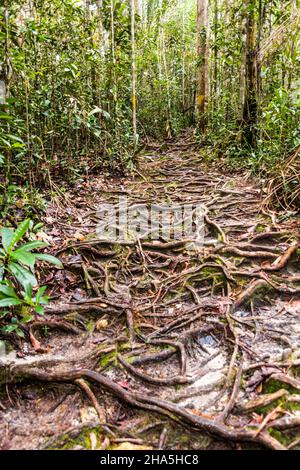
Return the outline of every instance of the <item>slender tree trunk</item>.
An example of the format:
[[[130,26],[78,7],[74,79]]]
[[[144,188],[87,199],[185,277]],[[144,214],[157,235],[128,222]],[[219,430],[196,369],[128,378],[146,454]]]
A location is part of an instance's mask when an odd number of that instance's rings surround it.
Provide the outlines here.
[[[231,75],[229,67],[224,63],[222,69],[222,80],[223,88],[225,91],[224,98],[225,96],[225,118],[227,122],[229,120],[230,106],[230,97],[231,79]],[[225,17],[225,25],[226,29],[225,34],[225,51],[228,51],[229,36],[230,14],[230,9],[229,0],[226,0],[224,5],[225,11],[224,13]],[[223,89],[222,88],[221,83],[219,88]]]
[[[217,92],[218,88],[218,50],[217,46],[218,32],[218,21],[219,9],[218,0],[214,0],[214,43],[215,41],[214,48],[214,67],[213,82],[213,86],[214,98],[216,99]]]
[[[9,49],[10,45],[9,32],[9,8],[6,2],[5,3],[4,17],[5,31],[4,57],[1,64],[0,71],[0,79],[2,83],[1,91],[3,92],[3,100],[5,101],[9,97],[9,93],[10,83],[12,76],[12,69],[10,56]]]
[[[246,91],[246,66],[247,44],[247,7],[245,3],[243,4],[242,19],[242,25],[241,23],[242,33],[241,65],[240,78],[240,108],[239,119],[241,123],[243,120],[243,116],[245,103]]]
[[[265,22],[266,6],[266,5],[264,0],[259,0],[258,17],[258,26],[257,43],[256,47],[258,51],[259,50],[263,37],[263,27]],[[258,99],[260,100],[262,92],[262,79],[261,68],[261,64],[257,62],[257,91]]]
[[[131,35],[132,57],[132,117],[133,133],[134,147],[137,143],[137,127],[136,104],[136,73],[135,50],[135,4],[136,0],[131,0]]]
[[[166,54],[165,39],[165,34],[163,28],[162,29],[162,60],[164,71],[164,76],[166,80],[166,93],[167,97],[166,128],[166,132],[167,138],[171,138],[172,136],[171,121],[171,104],[170,84],[169,73]]]
[[[141,17],[142,15],[142,4],[140,0],[134,0],[135,13]]]
[[[9,91],[10,83],[12,76],[12,69],[10,57],[10,53],[9,16],[9,8],[7,0],[6,0],[4,4],[5,9],[4,10],[5,37],[4,54],[3,63],[1,64],[0,77],[2,84],[3,100],[3,104],[6,104],[7,100],[9,97]],[[0,203],[0,210],[4,210],[7,203],[8,193],[7,194],[8,188],[11,182],[11,154],[9,150],[5,150],[4,153],[5,158],[4,162],[5,180],[4,188],[2,196],[2,200]],[[8,134],[10,131],[10,126],[9,120],[6,125]],[[5,109],[6,112],[9,113],[9,109]]]
[[[185,66],[185,37],[186,33],[185,18],[185,9],[186,5],[185,4],[185,0],[181,0],[182,4],[182,45],[183,43],[182,50],[182,104],[183,112],[185,109],[185,77],[186,73]]]
[[[198,45],[197,49],[198,63],[197,78],[196,101],[196,117],[198,121],[199,128],[204,132],[207,122],[206,114],[207,108],[208,70],[208,43],[207,39],[208,21],[208,0],[197,0],[197,29]]]
[[[111,32],[111,56],[112,62],[113,88],[113,92],[114,110],[116,114],[117,112],[117,80],[116,63],[115,42],[115,38],[114,13],[115,5],[114,0],[111,0],[110,6],[110,10]]]
[[[162,0],[159,0],[158,9],[158,37],[157,48],[158,68],[158,73],[159,79],[161,82],[162,76],[162,52],[161,54],[162,48]]]
[[[256,143],[256,130],[255,128],[257,120],[257,77],[256,54],[256,45],[255,22],[255,14],[256,0],[246,0],[246,57],[245,72],[246,78],[245,96],[243,110],[243,134],[246,142],[253,147]]]

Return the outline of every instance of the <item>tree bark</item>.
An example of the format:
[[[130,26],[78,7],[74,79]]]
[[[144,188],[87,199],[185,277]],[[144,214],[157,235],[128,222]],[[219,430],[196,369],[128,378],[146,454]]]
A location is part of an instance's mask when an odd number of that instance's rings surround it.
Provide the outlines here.
[[[243,108],[243,131],[244,141],[252,147],[254,147],[256,143],[256,130],[255,128],[257,120],[257,76],[256,53],[255,15],[256,0],[245,0],[246,12],[246,36],[245,67],[245,88]]]
[[[131,34],[132,56],[132,117],[133,133],[134,147],[137,143],[137,127],[136,104],[136,73],[135,50],[135,14],[136,0],[131,0]]]
[[[198,45],[197,49],[198,63],[197,78],[196,101],[196,117],[198,121],[199,128],[204,132],[207,122],[206,113],[207,109],[208,69],[208,43],[207,39],[208,21],[208,0],[197,0],[197,29]]]

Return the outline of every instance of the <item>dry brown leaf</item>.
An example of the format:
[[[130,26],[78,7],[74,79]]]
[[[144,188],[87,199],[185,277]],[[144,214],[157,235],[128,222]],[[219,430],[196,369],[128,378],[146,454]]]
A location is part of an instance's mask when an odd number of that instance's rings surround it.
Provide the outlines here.
[[[99,332],[102,329],[104,329],[108,327],[108,320],[104,319],[100,320],[99,319],[96,323],[96,328]]]
[[[36,236],[37,240],[42,240],[40,241],[46,242],[48,243],[52,241],[52,238],[48,236],[45,232],[41,231],[40,231],[36,233]]]
[[[29,333],[30,341],[32,345],[33,349],[34,347],[35,352],[42,353],[46,353],[50,350],[47,348],[42,347],[41,343],[37,340],[31,331]]]
[[[124,442],[122,443],[113,449],[114,450],[124,451],[131,450],[151,450],[154,448],[144,445],[138,445],[128,442]]]
[[[210,419],[214,419],[215,417],[215,416],[208,414],[203,413],[200,411],[196,409],[191,409],[190,411],[194,414],[198,416],[205,417],[203,418]]]
[[[24,206],[25,205],[24,200],[20,199],[19,198],[16,202],[16,206],[20,209],[22,209]]]
[[[81,233],[78,231],[76,231],[74,235],[74,238],[79,241],[83,241],[85,240],[85,236]]]

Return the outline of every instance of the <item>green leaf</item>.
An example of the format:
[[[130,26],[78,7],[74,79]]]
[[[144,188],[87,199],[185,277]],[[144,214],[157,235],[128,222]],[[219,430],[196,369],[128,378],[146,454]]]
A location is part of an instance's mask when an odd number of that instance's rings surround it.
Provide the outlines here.
[[[87,115],[90,116],[94,115],[98,113],[99,113],[104,116],[105,119],[110,120],[111,118],[110,114],[108,112],[97,106]]]
[[[0,141],[5,145],[2,145],[2,147],[10,149],[11,147],[11,143],[7,140],[0,136]]]
[[[63,268],[63,265],[59,259],[51,255],[45,254],[35,254],[36,258],[43,261],[48,262],[61,268]]]
[[[2,242],[3,248],[4,248],[6,252],[8,252],[13,240],[14,236],[14,230],[10,228],[2,228],[1,232]]]
[[[17,328],[18,330],[18,325],[13,324],[7,325],[1,329],[5,333],[11,333],[15,331]]]
[[[14,141],[17,142],[22,143],[24,146],[24,143],[21,138],[12,134],[7,134],[7,137],[11,138],[9,139]]]
[[[22,144],[17,142],[11,145],[13,146],[10,147],[15,148],[24,148],[25,144],[24,143]]]
[[[29,252],[23,250],[23,248],[20,248],[15,251],[11,254],[12,259],[16,260],[19,262],[20,262],[25,265],[33,268],[36,260],[36,256],[33,254]]]
[[[18,298],[18,297],[13,287],[6,284],[0,284],[0,293],[6,295],[4,296],[9,297]]]
[[[40,303],[41,298],[42,300],[43,295],[45,292],[47,288],[47,286],[43,286],[39,288],[36,294],[36,298],[35,299],[37,304]]]
[[[27,284],[25,287],[25,295],[27,299],[32,300],[32,286],[31,284]]]
[[[30,251],[34,249],[43,248],[48,246],[48,243],[37,240],[26,243],[19,248],[25,251]]]
[[[22,316],[22,318],[21,322],[24,323],[28,323],[33,320],[33,316],[28,314],[26,314]]]
[[[21,300],[20,300],[16,298],[9,297],[1,300],[0,301],[0,308],[3,307],[9,307],[18,305],[22,304]]]
[[[26,219],[20,224],[14,232],[14,234],[13,238],[11,242],[10,249],[19,241],[21,240],[24,235],[27,231],[30,225],[30,219]]]
[[[25,338],[25,335],[23,331],[19,328],[18,328],[15,330],[17,335],[20,337]]]
[[[30,271],[15,263],[11,262],[8,266],[8,270],[11,272],[24,288],[29,284],[32,286],[36,286],[37,285],[37,281],[35,277]]]
[[[37,223],[33,228],[32,231],[35,232],[40,229],[40,228],[44,226],[44,224],[40,222],[41,223]]]
[[[41,306],[36,306],[35,308],[35,312],[40,315],[44,314],[44,308]]]
[[[1,112],[0,117],[0,119],[11,120],[14,118],[10,115],[8,114],[2,114]]]

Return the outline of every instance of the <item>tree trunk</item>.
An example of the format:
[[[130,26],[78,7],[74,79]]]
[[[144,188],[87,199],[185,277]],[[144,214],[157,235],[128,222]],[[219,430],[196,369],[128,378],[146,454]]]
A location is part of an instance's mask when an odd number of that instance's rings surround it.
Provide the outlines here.
[[[185,86],[186,88],[185,81],[185,76],[186,72],[185,67],[185,52],[186,28],[185,7],[186,7],[185,0],[181,0],[182,2],[182,106],[183,112],[185,109]]]
[[[198,46],[197,50],[198,62],[197,80],[196,101],[196,117],[198,121],[199,128],[204,131],[207,123],[206,112],[207,108],[208,70],[208,45],[207,41],[208,19],[208,0],[197,0],[197,28]]]
[[[137,143],[137,127],[136,104],[136,74],[135,51],[135,0],[131,0],[131,34],[132,56],[132,117],[133,133],[134,147]]]
[[[215,101],[217,99],[218,83],[218,50],[217,46],[218,34],[218,23],[219,9],[218,0],[214,0],[214,43],[215,41],[214,48],[214,64],[213,83],[213,87],[214,97]]]
[[[246,36],[245,67],[245,88],[243,108],[243,135],[246,143],[253,147],[256,143],[256,129],[255,129],[257,118],[257,77],[256,54],[255,14],[256,0],[245,0],[246,12]]]
[[[117,98],[118,100],[117,91],[117,76],[116,67],[117,63],[116,62],[115,41],[115,27],[114,23],[115,19],[114,20],[115,7],[114,0],[111,0],[110,6],[110,10],[111,32],[111,50],[112,68],[112,72],[113,78],[112,76],[113,86],[113,93],[114,111],[116,115],[117,113]]]

